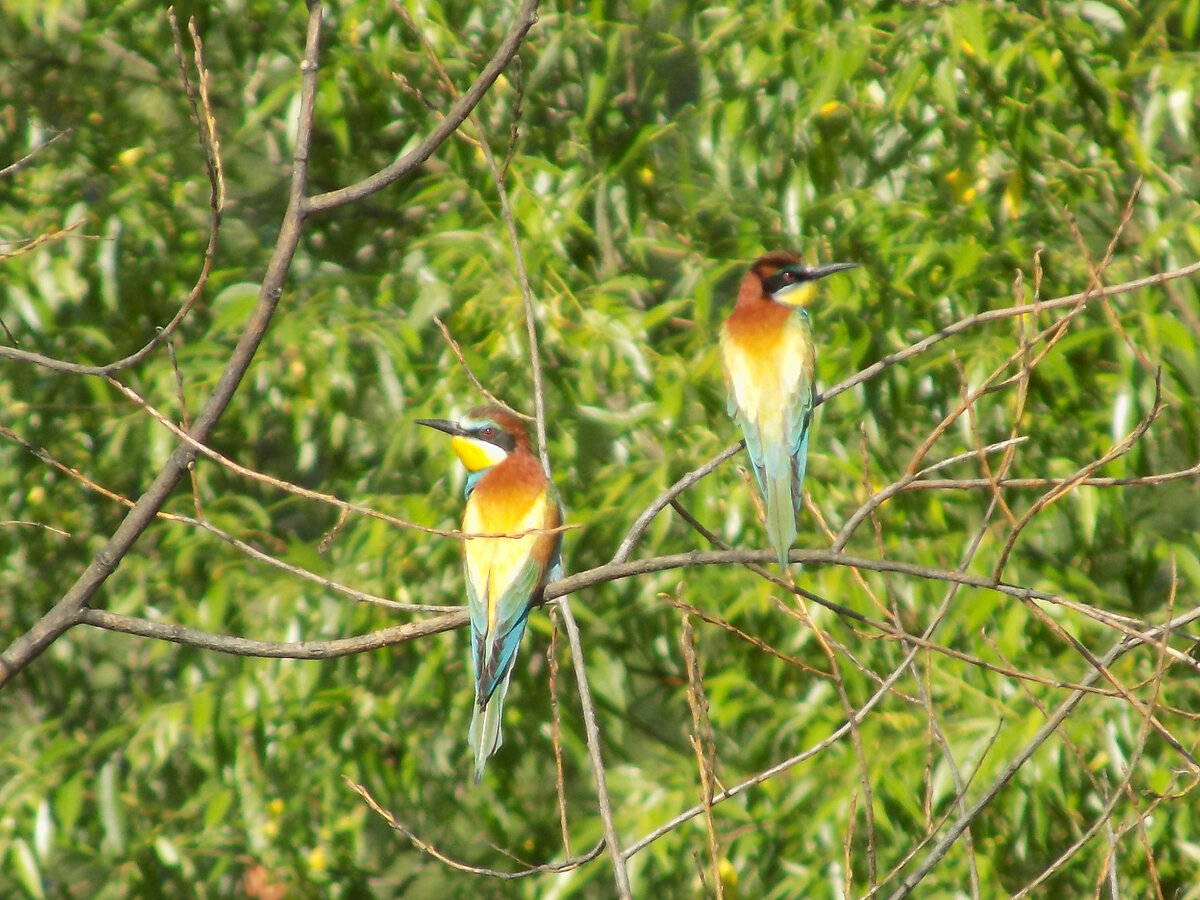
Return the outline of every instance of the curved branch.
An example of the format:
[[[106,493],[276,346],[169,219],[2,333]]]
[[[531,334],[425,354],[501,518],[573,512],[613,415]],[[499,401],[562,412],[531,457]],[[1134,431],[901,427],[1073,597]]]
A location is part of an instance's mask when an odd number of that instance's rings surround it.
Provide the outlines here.
[[[644,534],[655,517],[679,495],[713,471],[722,463],[733,456],[745,446],[744,441],[739,441],[723,450],[714,457],[695,469],[687,473],[659,495],[638,517],[629,530],[609,564],[620,564],[627,560],[637,542]]]
[[[464,121],[517,53],[527,32],[538,20],[537,9],[539,0],[524,0],[510,29],[494,55],[477,79],[418,146],[378,172],[352,185],[308,198],[304,203],[304,213],[321,212],[349,204],[375,193],[402,178],[428,159],[447,138],[451,136]]]
[[[433,635],[465,626],[468,621],[467,611],[463,609],[423,621],[392,626],[365,635],[328,640],[287,642],[263,641],[207,632],[175,624],[156,622],[93,608],[84,608],[78,614],[76,622],[112,631],[238,656],[311,660],[324,660],[381,649],[414,639]]]
[[[207,169],[210,186],[209,234],[200,273],[180,308],[166,325],[158,328],[154,336],[134,353],[105,365],[91,365],[75,363],[12,347],[0,346],[0,357],[36,365],[52,371],[87,376],[105,376],[140,363],[165,342],[178,329],[198,300],[207,284],[215,258],[225,201],[225,184],[215,120],[208,94],[209,73],[203,59],[202,42],[192,23],[189,28],[195,50],[195,59],[199,80],[199,92],[204,114],[202,118],[196,100],[196,91],[188,77],[177,21],[172,7],[168,12],[184,89],[190,103]],[[61,133],[42,147],[48,146],[69,132]],[[82,220],[70,228],[83,224]]]
[[[366,788],[343,774],[343,779],[352,791],[360,796],[375,813],[382,817],[389,827],[413,844],[417,849],[452,869],[470,874],[485,876],[504,881],[514,880],[540,874],[558,874],[576,869],[598,857],[606,845],[602,841],[595,844],[591,850],[579,857],[568,857],[564,862],[532,865],[517,871],[504,871],[468,864],[453,858],[419,836],[396,818],[394,814],[380,805]]]
[[[318,659],[367,651],[466,626],[469,616],[464,608],[420,622],[396,626],[364,636],[323,641],[273,642],[226,636],[85,607],[76,614],[72,624],[87,624],[111,630],[235,655]],[[597,585],[655,572],[694,566],[768,564],[778,559],[771,550],[725,550],[684,553],[619,564],[609,564],[562,578],[545,587],[544,598],[547,602]],[[955,571],[933,569],[897,561],[865,559],[827,551],[792,550],[792,562],[822,563],[885,572],[891,572],[995,591],[1021,599],[1061,604],[1082,612],[1088,612],[1051,594],[1017,586],[989,582],[986,578]],[[895,629],[849,608],[805,591],[802,595],[838,614],[891,634]],[[1134,622],[1106,618],[1107,623],[1133,633]]]
[[[885,369],[922,353],[935,344],[977,325],[1007,318],[1035,315],[1044,311],[1070,307],[1089,299],[1105,298],[1165,283],[1177,279],[1200,273],[1200,260],[1181,268],[1105,288],[1097,288],[1034,304],[1026,304],[987,311],[965,317],[904,348],[886,356],[833,386],[818,397],[817,404],[822,403],[877,375]]]
[[[56,134],[48,140],[42,143],[27,154],[14,162],[0,169],[0,178],[14,175],[27,166],[41,153],[60,140],[69,136],[73,133],[73,128],[68,128]]]
[[[314,2],[310,7],[304,59],[301,64],[301,101],[287,210],[250,319],[220,378],[188,434],[201,443],[212,433],[244,377],[281,298],[291,262],[298,245],[305,214],[303,206],[317,87],[320,31],[323,14],[321,6]],[[82,575],[53,608],[0,655],[0,688],[31,662],[68,629],[81,621],[81,612],[155,518],[180,481],[186,476],[196,454],[192,448],[181,443],[152,483]]]

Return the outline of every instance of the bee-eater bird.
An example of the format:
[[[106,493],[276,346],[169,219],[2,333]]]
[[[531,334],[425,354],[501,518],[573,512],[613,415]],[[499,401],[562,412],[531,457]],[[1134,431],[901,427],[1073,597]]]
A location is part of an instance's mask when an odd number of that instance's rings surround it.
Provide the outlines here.
[[[439,419],[417,420],[419,424],[450,434],[454,451],[467,470],[466,503],[462,532],[479,536],[463,539],[464,566],[471,631],[471,654],[475,686],[475,702],[468,736],[475,755],[474,782],[480,783],[486,761],[502,744],[501,714],[518,649],[531,608],[541,603],[545,583],[561,576],[561,533],[547,533],[561,525],[563,514],[555,488],[532,451],[529,436],[519,419],[499,407],[475,408],[460,422]]]
[[[856,262],[807,267],[791,253],[777,252],[759,257],[742,280],[734,309],[721,328],[720,344],[728,393],[728,412],[742,429],[757,483],[765,499],[768,538],[786,571],[788,553],[796,535],[796,520],[806,467],[811,421],[816,398],[815,381],[816,352],[807,307],[815,295],[817,280],[833,273],[856,267]]]

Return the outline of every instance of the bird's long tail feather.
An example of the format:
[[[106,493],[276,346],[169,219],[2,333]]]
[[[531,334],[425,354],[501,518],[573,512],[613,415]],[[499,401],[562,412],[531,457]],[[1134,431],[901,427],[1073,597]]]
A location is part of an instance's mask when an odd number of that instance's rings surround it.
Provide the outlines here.
[[[502,745],[502,721],[503,707],[511,676],[511,666],[496,685],[494,692],[482,705],[476,700],[467,738],[475,754],[474,783],[481,783],[486,762]]]
[[[781,477],[768,476],[766,482],[766,523],[769,541],[778,554],[781,569],[786,571],[788,567],[788,554],[796,535],[796,515],[793,503],[793,482],[791,472],[786,470]]]

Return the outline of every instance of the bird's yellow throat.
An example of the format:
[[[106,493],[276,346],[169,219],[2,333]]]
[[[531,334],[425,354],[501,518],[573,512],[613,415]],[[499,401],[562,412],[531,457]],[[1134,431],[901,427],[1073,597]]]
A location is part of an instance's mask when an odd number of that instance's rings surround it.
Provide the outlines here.
[[[494,444],[463,436],[453,436],[452,441],[453,449],[464,466],[471,472],[475,472],[488,468],[501,462],[507,455],[506,451]]]
[[[795,307],[807,307],[815,296],[818,285],[814,282],[797,284],[774,294],[772,298],[778,302]]]

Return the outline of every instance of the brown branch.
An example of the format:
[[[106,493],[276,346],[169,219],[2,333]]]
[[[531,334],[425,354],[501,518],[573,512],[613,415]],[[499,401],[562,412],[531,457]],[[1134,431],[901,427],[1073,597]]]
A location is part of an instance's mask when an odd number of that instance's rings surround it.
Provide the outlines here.
[[[28,253],[44,245],[55,242],[64,238],[81,227],[86,223],[87,219],[80,219],[62,228],[56,228],[26,241],[22,246],[12,252],[0,253],[0,263],[8,260]],[[15,358],[19,359],[26,355],[37,356],[13,348],[0,345],[0,358]]]
[[[546,438],[544,388],[535,313],[535,302],[504,178],[481,123],[471,109],[466,116],[476,130],[478,137],[477,144],[491,173],[500,203],[501,218],[505,225],[523,298],[523,307],[529,347],[535,406],[535,419],[540,459],[547,475],[552,474]],[[461,100],[450,76],[433,47],[402,5],[395,3],[394,9],[417,36],[425,50],[426,54],[451,97]],[[443,326],[443,333],[448,335]]]
[[[539,0],[524,0],[509,31],[493,56],[476,80],[418,146],[378,172],[350,186],[308,198],[304,205],[305,213],[323,212],[360,200],[398,181],[426,161],[463,122],[517,53],[527,32],[538,20],[537,9]]]
[[[941,860],[949,849],[1033,755],[1057,730],[1087,694],[1083,692],[1075,692],[1064,701],[1047,721],[1021,749],[981,795],[957,820],[929,852],[919,866],[910,873],[890,896],[888,900],[904,900]],[[1109,667],[1135,647],[1159,642],[1164,632],[1174,632],[1200,619],[1200,608],[1195,608],[1140,636],[1127,636],[1115,644],[1099,660],[1099,665],[1090,669],[1081,681],[1085,685],[1091,685],[1101,678],[1102,669]]]
[[[553,605],[550,609],[551,631],[550,645],[547,653],[552,726],[552,742],[555,758],[555,781],[559,820],[562,834],[564,852],[567,857],[571,857],[563,757],[561,719],[558,696],[559,663],[558,658],[558,638],[559,632],[557,610]]]
[[[838,742],[850,732],[852,724],[848,721],[841,724],[823,739],[812,746],[714,795],[711,805],[716,805],[741,794],[818,755]],[[705,804],[697,804],[674,817],[626,848],[625,855],[629,858],[678,828],[682,824],[703,813]],[[918,651],[914,647],[868,699],[851,717],[859,722],[891,691],[892,687],[907,671]],[[765,563],[771,563],[777,559],[770,550],[761,554]]]
[[[367,652],[384,648],[463,627],[468,623],[468,612],[463,609],[423,621],[392,626],[362,636],[315,641],[278,642],[215,634],[175,624],[155,622],[94,608],[86,607],[76,613],[74,622],[126,634],[237,656],[310,660],[323,660]]]
[[[0,528],[11,527],[28,527],[45,530],[63,537],[71,537],[70,533],[44,523],[34,521],[18,520],[4,520],[0,522]]]
[[[233,473],[253,481],[270,486],[303,499],[311,500],[331,506],[344,513],[353,512],[378,520],[395,527],[430,535],[464,540],[485,537],[519,538],[530,535],[558,534],[582,528],[577,524],[564,524],[551,529],[529,529],[518,533],[504,534],[476,534],[419,525],[379,511],[365,505],[343,500],[335,496],[307,488],[243,466],[196,439],[186,430],[181,428],[134,390],[111,376],[108,382],[151,416],[168,430],[191,451],[197,455],[206,457]]]
[[[874,377],[889,367],[918,355],[938,343],[975,326],[1007,318],[1033,315],[1042,311],[1073,307],[1085,300],[1114,296],[1162,284],[1200,272],[1200,260],[1186,266],[1105,288],[1081,292],[1042,302],[1033,306],[1023,305],[987,311],[965,317],[909,345],[886,356],[833,386],[818,397],[817,403],[823,403]]]
[[[1106,801],[1101,814],[1081,836],[1049,866],[1043,869],[1036,878],[1013,896],[1012,900],[1029,895],[1032,891],[1059,870],[1103,828],[1111,829],[1111,817],[1124,792],[1136,810],[1137,804],[1136,793],[1130,788],[1137,760],[1142,755],[1149,732],[1149,719],[1144,716],[1139,743],[1131,759],[1122,765],[1127,772],[1122,784]],[[1098,795],[1104,797],[1105,789],[1098,777],[1092,773],[1084,755],[1064,733],[1060,738],[1073,754],[1079,769],[1090,782]],[[1155,697],[1147,706],[1152,709],[1156,704],[1165,671],[1167,655],[1164,651],[1170,632],[1164,629],[1159,642],[1159,655],[1153,684]],[[1025,689],[1026,698],[1048,719],[1050,713],[1033,693]],[[1168,608],[1168,615],[1173,616],[1177,582],[1173,570]],[[1153,855],[1147,852],[1148,862],[1153,870]]]
[[[210,209],[208,242],[199,274],[183,303],[169,322],[157,329],[155,335],[137,351],[121,359],[99,366],[75,363],[12,347],[0,346],[0,357],[28,363],[61,373],[103,377],[140,363],[173,335],[199,299],[207,285],[215,258],[225,200],[225,185],[215,118],[208,93],[209,73],[203,60],[201,39],[195,29],[194,21],[189,21],[189,31],[193,40],[195,63],[199,78],[202,116],[197,107],[196,92],[187,75],[186,64],[174,8],[170,7],[168,13],[185,93],[190,103],[210,183],[209,205]],[[83,224],[82,220],[64,230],[68,231]],[[36,241],[21,251],[32,249]],[[61,236],[64,232],[57,232],[53,237]]]
[[[33,444],[14,432],[6,426],[0,424],[0,435],[14,441],[26,451],[58,471],[81,484],[87,489],[129,508],[134,507],[134,502],[115,492],[95,482],[76,469],[61,462],[43,448]]]
[[[1200,462],[1186,469],[1141,476],[1115,477],[1089,477],[1073,481],[1075,487],[1086,486],[1104,488],[1131,486],[1157,486],[1180,480],[1186,480],[1200,476]],[[906,484],[901,488],[905,491],[936,490],[971,490],[992,487],[992,482],[985,478],[965,478],[961,479],[939,479],[921,480]],[[1014,478],[998,478],[995,483],[1004,489],[1021,489],[1060,488],[1073,479],[1065,476],[1057,478],[1044,477]]]
[[[1197,771],[1200,772],[1200,762],[1165,725],[1160,722],[1151,709],[1145,707],[1080,640],[1072,635],[1043,611],[1030,604],[1031,611],[1039,622],[1090,664],[1098,669],[1103,678],[1110,684],[1121,698],[1148,722],[1172,749]],[[1168,651],[1164,648],[1164,655]]]
[[[656,516],[671,503],[673,499],[708,475],[724,462],[740,451],[744,446],[744,440],[725,448],[725,449],[707,462],[687,473],[665,490],[638,516],[622,541],[612,559],[610,564],[621,564],[626,561],[634,548]]]
[[[863,900],[869,900],[877,895],[884,885],[891,882],[899,872],[903,871],[934,838],[939,830],[949,821],[954,808],[950,807],[943,815],[929,825],[926,831],[916,843],[893,866],[874,891],[865,894]],[[967,787],[973,784],[985,760],[998,739],[1002,730],[1003,722],[996,725],[974,768],[965,781]]]
[[[208,532],[251,558],[359,602],[368,603],[401,612],[447,612],[459,608],[454,606],[402,603],[355,589],[304,568],[289,563],[262,550],[222,529],[206,518],[196,518],[160,513],[160,518],[192,526]]]
[[[749,634],[716,615],[708,613],[676,597],[663,596],[671,605],[691,616],[731,634],[740,640],[796,668],[807,675],[828,680],[829,674],[810,665],[800,658],[785,653],[759,638]]]
[[[954,821],[951,832],[938,841],[918,870],[910,874],[890,899],[899,900],[910,895],[912,890],[937,863],[1029,758],[1057,729],[1089,691],[1078,690],[1060,706],[1053,716],[1022,749],[1019,761],[1012,762],[979,799]],[[715,805],[737,796],[806,761],[815,757],[849,733],[850,723],[845,722],[816,744],[722,791],[712,799]],[[1139,646],[1158,643],[1164,631],[1173,632],[1200,620],[1200,606],[1142,634],[1126,636],[1103,656],[1104,665],[1110,666],[1118,659]],[[631,857],[704,812],[703,804],[697,804],[673,817],[626,848],[626,857]],[[914,648],[854,715],[861,722],[907,669],[918,650]],[[1100,676],[1098,670],[1092,669],[1084,676],[1083,687],[1091,687]],[[770,551],[761,555],[769,563]]]
[[[546,586],[544,598],[547,602],[596,585],[657,572],[693,566],[767,564],[778,558],[771,551],[724,550],[678,554],[619,564],[609,564],[567,576]],[[311,654],[314,642],[263,642],[227,637],[106,612],[102,627],[236,655],[287,656],[286,647],[296,648],[298,653]],[[878,571],[887,571],[996,591],[1009,596],[1057,603],[1086,613],[1081,604],[1073,604],[1049,594],[1031,589],[989,582],[984,578],[954,571],[938,570],[892,560],[874,560],[821,551],[792,550],[791,562],[826,563]],[[468,620],[465,608],[416,625],[413,634],[388,629],[389,645],[425,636],[419,628],[432,627],[431,634],[464,626]],[[848,616],[889,634],[896,629],[804,590],[804,596],[843,616]],[[99,624],[98,620],[86,618],[87,624]]]
[[[996,579],[1001,577],[1016,543],[1025,527],[1046,507],[1072,491],[1078,484],[1104,465],[1129,452],[1132,447],[1148,430],[1164,409],[1161,390],[1161,370],[1155,376],[1155,397],[1151,410],[1125,438],[1100,457],[1083,466],[1063,484],[1050,490],[1035,501],[1011,530],[993,572]]]
[[[460,366],[478,392],[491,404],[502,408],[511,414],[525,421],[534,420],[529,415],[513,408],[490,392],[476,376],[466,361],[460,346],[451,334],[448,328],[440,318],[436,316],[433,319],[455,356]]]
[[[222,529],[202,516],[191,517],[160,511],[156,514],[160,520],[189,525],[206,531],[254,559],[358,601],[371,603],[399,611],[443,612],[453,608],[426,604],[405,604],[357,590],[275,557]],[[135,505],[133,501],[93,481],[84,474],[54,458],[49,452],[28,442],[5,426],[0,425],[0,435],[8,438],[19,444],[23,449],[80,484],[85,488],[130,509]]]
[[[715,899],[724,900],[724,884],[720,876],[720,851],[712,809],[712,801],[715,791],[715,750],[709,713],[709,706],[703,685],[703,676],[697,655],[694,631],[688,614],[683,612],[681,641],[688,680],[688,700],[691,713],[693,730],[691,740],[696,758],[701,790],[701,803],[704,808],[704,813]]]
[[[592,765],[598,805],[604,833],[604,846],[608,849],[614,873],[618,897],[624,900],[631,900],[632,893],[624,855],[616,831],[611,802],[608,792],[594,703],[588,682],[581,636],[570,607],[564,595],[564,601],[559,603],[569,641],[584,721],[586,741]]]
[[[915,473],[936,442],[963,413],[974,408],[975,402],[984,395],[1001,387],[997,383],[1003,374],[1014,364],[1021,363],[1020,373],[1017,377],[1024,383],[1029,374],[1066,333],[1067,326],[1086,308],[1086,301],[1091,295],[1086,293],[1067,313],[1044,328],[1032,338],[1027,338],[1023,333],[1018,349],[1012,353],[998,366],[973,390],[967,392],[964,385],[964,396],[958,407],[943,417],[924,439],[915,452],[906,472],[910,474]],[[1029,360],[1030,347],[1044,340],[1046,345],[1036,359]],[[1034,308],[1034,312],[1040,312],[1042,305],[1038,303]],[[1027,305],[1021,303],[1015,308],[1028,309]]]
[[[245,375],[283,294],[283,288],[301,233],[304,216],[302,201],[307,180],[308,161],[317,86],[317,66],[322,7],[314,3],[310,9],[304,58],[301,67],[301,103],[287,210],[252,315],[218,382],[189,432],[193,439],[203,443],[213,431]],[[71,627],[81,621],[81,612],[152,522],[194,461],[195,451],[181,444],[93,561],[56,605],[0,655],[0,687],[5,684]]]

